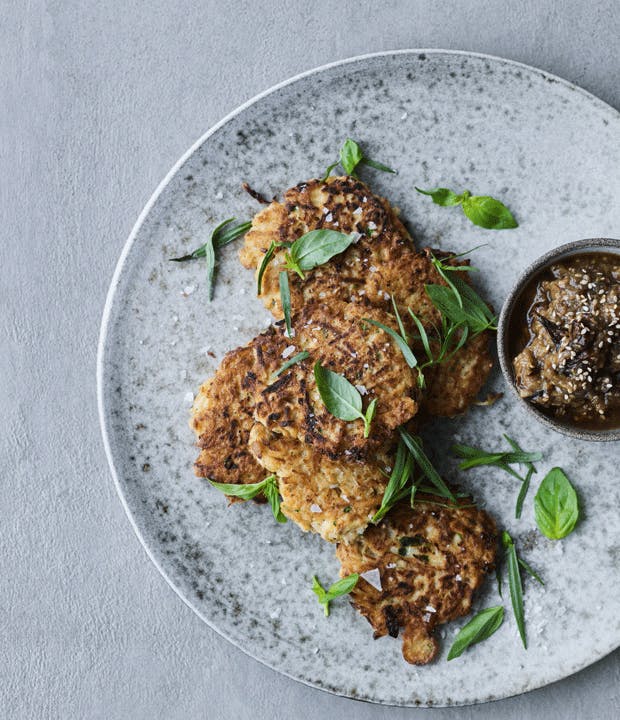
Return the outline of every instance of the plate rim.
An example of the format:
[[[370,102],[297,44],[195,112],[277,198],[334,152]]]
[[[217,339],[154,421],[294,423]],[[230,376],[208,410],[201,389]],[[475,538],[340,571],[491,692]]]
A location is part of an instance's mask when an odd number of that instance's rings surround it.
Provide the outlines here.
[[[491,54],[464,50],[433,48],[406,48],[366,53],[341,59],[308,69],[287,78],[254,95],[228,113],[220,120],[205,131],[177,160],[156,187],[138,216],[123,246],[115,267],[106,296],[99,331],[96,362],[96,388],[99,425],[109,469],[119,499],[132,528],[149,559],[176,595],[212,630],[246,655],[277,673],[307,686],[335,696],[387,707],[463,707],[499,701],[525,694],[557,683],[567,679],[608,656],[620,647],[620,642],[599,655],[590,656],[580,667],[563,676],[551,681],[533,685],[526,690],[517,691],[496,697],[489,697],[453,703],[415,702],[397,703],[369,697],[358,697],[319,685],[309,680],[295,675],[254,654],[235,639],[230,637],[212,623],[182,592],[168,575],[150,548],[135,520],[124,491],[115,463],[106,416],[104,377],[108,335],[112,311],[125,262],[145,221],[162,194],[179,170],[201,145],[232,119],[263,99],[296,82],[332,69],[377,58],[412,55],[440,56],[445,55],[490,61],[540,74],[545,78],[556,82],[568,89],[577,92],[600,109],[620,119],[620,111],[589,91],[570,81],[533,65]]]

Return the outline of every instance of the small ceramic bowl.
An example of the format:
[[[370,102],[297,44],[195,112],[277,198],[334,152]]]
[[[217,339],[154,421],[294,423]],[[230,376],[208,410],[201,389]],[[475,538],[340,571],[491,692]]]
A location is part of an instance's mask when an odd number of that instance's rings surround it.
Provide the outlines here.
[[[510,330],[515,312],[523,312],[521,300],[523,292],[527,289],[534,277],[552,264],[574,255],[591,252],[620,253],[620,239],[596,238],[581,240],[561,245],[537,259],[522,273],[503,305],[499,320],[497,336],[498,353],[501,367],[506,382],[510,386],[524,408],[540,422],[552,429],[566,435],[583,440],[602,441],[620,440],[620,428],[604,429],[587,429],[553,417],[543,412],[532,403],[520,396],[515,383],[510,345]]]

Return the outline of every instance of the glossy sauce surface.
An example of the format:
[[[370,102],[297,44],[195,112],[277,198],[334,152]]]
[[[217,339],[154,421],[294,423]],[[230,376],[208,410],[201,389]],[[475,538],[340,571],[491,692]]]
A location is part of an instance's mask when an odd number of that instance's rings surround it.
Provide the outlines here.
[[[546,414],[566,424],[599,430],[620,427],[620,254],[605,252],[590,252],[570,256],[549,266],[535,275],[524,290],[512,314],[509,330],[509,348],[516,385],[520,395]]]

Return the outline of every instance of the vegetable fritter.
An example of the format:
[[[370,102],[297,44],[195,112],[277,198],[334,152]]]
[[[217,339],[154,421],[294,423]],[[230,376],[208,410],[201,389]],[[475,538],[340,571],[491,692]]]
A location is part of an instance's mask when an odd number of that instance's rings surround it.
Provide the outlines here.
[[[446,285],[432,263],[432,254],[444,258],[449,256],[446,252],[416,249],[410,236],[394,210],[385,199],[375,196],[365,184],[353,177],[331,177],[324,181],[315,179],[299,184],[286,192],[282,204],[275,201],[256,215],[240,252],[242,264],[257,271],[271,242],[292,242],[310,230],[331,229],[346,233],[359,232],[362,237],[345,251],[328,262],[306,273],[304,280],[293,274],[288,274],[293,314],[313,301],[331,304],[334,300],[375,307],[391,314],[393,297],[409,334],[416,336],[416,327],[408,312],[408,307],[419,317],[429,336],[435,335],[442,318],[425,291],[425,283]],[[424,408],[432,415],[451,416],[464,412],[475,399],[493,364],[489,351],[489,334],[485,332],[465,344],[455,355],[451,362],[439,365],[428,371],[428,399]],[[276,251],[263,276],[261,299],[277,319],[282,317],[278,276],[284,265],[286,248]],[[424,358],[422,346],[418,343],[415,348],[417,356]]]
[[[308,304],[294,320],[295,333],[286,351],[291,354],[306,350],[309,357],[285,371],[256,394],[255,419],[272,432],[291,438],[334,460],[342,458],[359,462],[382,447],[398,426],[408,421],[418,411],[420,393],[417,370],[409,368],[393,339],[383,330],[363,320],[367,317],[396,328],[392,316],[377,310],[335,300],[330,305]],[[315,382],[313,367],[317,361],[334,372],[341,373],[362,395],[364,407],[377,398],[377,407],[368,438],[364,438],[364,424],[360,421],[343,421],[333,416],[324,405]],[[285,360],[272,354],[270,371],[274,373]]]
[[[366,573],[371,583],[362,578],[351,593],[352,603],[373,627],[375,639],[386,635],[397,637],[403,628],[403,655],[406,661],[415,664],[429,663],[438,652],[438,642],[434,635],[435,626],[470,613],[474,591],[482,584],[486,574],[493,568],[497,550],[497,531],[493,519],[484,511],[472,506],[470,499],[460,499],[459,506],[446,507],[445,499],[421,495],[412,509],[406,500],[391,510],[380,524],[370,527],[351,544],[338,544],[337,556],[341,563],[341,576]]]
[[[277,474],[279,491],[282,497],[281,509],[285,516],[299,525],[303,530],[318,533],[328,542],[350,542],[362,533],[379,507],[388,479],[386,470],[392,459],[384,454],[363,463],[355,463],[343,459],[335,461],[315,451],[312,447],[289,437],[269,432],[263,425],[256,423],[252,429],[249,440],[250,448],[267,472]]]

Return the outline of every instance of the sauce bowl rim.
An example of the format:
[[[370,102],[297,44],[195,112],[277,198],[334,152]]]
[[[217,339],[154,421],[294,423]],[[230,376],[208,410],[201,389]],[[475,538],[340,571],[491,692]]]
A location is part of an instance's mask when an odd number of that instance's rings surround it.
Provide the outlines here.
[[[508,333],[514,310],[524,290],[534,276],[557,260],[584,252],[609,252],[620,255],[620,238],[588,238],[569,242],[552,249],[535,260],[520,274],[503,303],[499,318],[497,334],[497,349],[501,370],[505,380],[523,407],[541,423],[558,432],[577,439],[593,441],[620,441],[620,428],[616,428],[596,430],[583,428],[556,420],[544,413],[529,401],[521,397],[517,389],[512,368],[512,359],[508,350]]]

